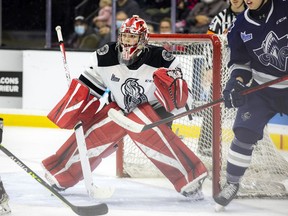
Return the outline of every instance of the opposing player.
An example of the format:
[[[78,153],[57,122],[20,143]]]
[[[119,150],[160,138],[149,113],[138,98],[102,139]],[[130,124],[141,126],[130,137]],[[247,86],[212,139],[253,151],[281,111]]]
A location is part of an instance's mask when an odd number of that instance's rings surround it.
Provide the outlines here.
[[[129,135],[135,144],[170,181],[178,192],[186,196],[202,200],[201,185],[207,174],[207,169],[197,156],[173,133],[169,126],[163,125],[139,134],[133,133],[122,128],[112,121],[107,115],[108,109],[113,108],[124,111],[127,117],[140,123],[148,121],[157,121],[164,117],[170,116],[172,112],[176,111],[185,106],[188,96],[188,90],[187,83],[183,78],[178,60],[163,48],[149,45],[148,40],[149,35],[146,22],[142,19],[135,15],[124,22],[120,28],[117,42],[106,44],[91,55],[91,63],[78,79],[73,80],[67,93],[63,98],[48,115],[50,119],[62,128],[73,128],[78,121],[82,121],[85,134],[91,169],[93,170],[98,166],[102,159],[117,150],[117,144],[124,136]],[[73,134],[55,154],[42,161],[46,172],[46,176],[53,186],[62,189],[66,189],[73,186],[83,179],[75,137]],[[108,103],[98,112],[99,99],[107,87],[111,92]],[[76,108],[75,104],[79,104],[83,103]],[[70,107],[75,109],[69,111]]]
[[[4,188],[3,183],[0,175],[0,215],[4,215],[12,213],[8,203],[9,199],[9,197]],[[0,118],[0,145],[2,142],[3,126],[3,120],[4,119]]]
[[[240,186],[241,179],[251,162],[252,153],[257,141],[263,138],[263,131],[265,126],[272,117],[277,113],[288,114],[288,82],[286,81],[244,96],[240,95],[239,91],[245,89],[247,84],[251,82],[251,86],[255,86],[288,74],[288,57],[287,53],[288,49],[288,21],[287,17],[288,5],[285,0],[244,0],[248,8],[243,14],[239,14],[234,24],[228,34],[228,43],[231,51],[230,60],[228,65],[231,71],[231,76],[227,83],[223,93],[225,101],[225,106],[229,108],[238,107],[237,115],[234,123],[233,130],[235,136],[233,140],[228,154],[227,165],[227,182],[218,196],[214,198],[215,202],[222,206],[227,206],[237,194]]]

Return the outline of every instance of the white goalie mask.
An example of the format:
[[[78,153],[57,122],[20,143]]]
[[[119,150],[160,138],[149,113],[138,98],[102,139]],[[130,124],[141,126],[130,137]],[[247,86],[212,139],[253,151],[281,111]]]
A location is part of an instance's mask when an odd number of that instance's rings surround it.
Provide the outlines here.
[[[147,25],[145,21],[138,16],[137,15],[133,15],[133,17],[126,20],[122,24],[119,30],[117,46],[118,46],[118,59],[121,64],[126,64],[124,65],[128,66],[132,64],[137,60],[143,49],[144,49],[148,42],[148,36],[149,34]]]

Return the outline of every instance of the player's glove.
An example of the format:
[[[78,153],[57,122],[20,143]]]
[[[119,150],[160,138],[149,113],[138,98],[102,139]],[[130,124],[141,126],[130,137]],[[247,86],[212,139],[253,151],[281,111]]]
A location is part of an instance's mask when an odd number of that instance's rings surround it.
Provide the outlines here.
[[[244,95],[242,95],[239,93],[247,88],[241,81],[234,79],[236,78],[232,78],[228,80],[228,81],[223,92],[224,101],[225,107],[230,108],[236,108],[244,105],[246,101],[246,96]]]

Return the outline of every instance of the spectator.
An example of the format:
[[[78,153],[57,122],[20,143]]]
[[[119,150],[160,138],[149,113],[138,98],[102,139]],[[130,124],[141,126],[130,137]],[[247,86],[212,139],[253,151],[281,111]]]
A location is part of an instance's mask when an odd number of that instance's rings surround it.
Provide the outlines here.
[[[147,10],[146,8],[145,13],[149,15],[154,22],[158,22],[165,17],[169,17],[171,12],[171,1],[169,0],[156,0],[158,1],[152,0],[146,0]]]
[[[127,19],[128,19],[128,16],[126,12],[121,10],[117,12],[116,15],[116,27],[117,29],[121,27],[122,23]]]
[[[107,21],[97,19],[94,23],[95,28],[94,29],[99,39],[98,48],[102,47],[105,44],[111,41],[111,27],[112,26],[108,25]]]
[[[108,24],[107,25],[111,26],[112,20],[112,0],[100,0],[99,5],[99,9],[98,16],[97,16],[93,18],[93,23],[97,21],[98,20],[104,21]]]
[[[186,21],[185,20],[190,12],[199,1],[200,3],[200,0],[177,0],[176,18],[176,25],[175,23],[176,28],[176,32],[179,33],[183,33],[186,25]]]
[[[172,32],[172,26],[171,19],[168,17],[166,17],[162,19],[159,24],[159,33],[162,34],[171,34]],[[185,46],[179,45],[173,45],[168,42],[164,42],[163,45],[163,46],[166,50],[171,52],[174,51],[183,51],[185,48]]]
[[[181,21],[181,20],[185,20],[189,13],[200,0],[177,0],[177,7],[176,16],[176,20]]]
[[[171,19],[167,17],[166,17],[162,19],[159,24],[159,33],[162,34],[167,34],[172,33],[172,28]]]
[[[71,48],[84,49],[93,49],[97,48],[99,43],[99,39],[97,35],[95,33],[92,27],[88,26],[88,25],[83,16],[77,16],[74,21],[74,32],[70,37],[67,43],[67,47]]]
[[[150,34],[154,34],[155,33],[154,28],[154,27],[151,23],[147,23],[147,27]]]
[[[220,0],[202,0],[201,2],[197,3],[193,9],[191,10],[186,19],[186,27],[184,31],[188,33],[196,33],[203,34],[207,32],[209,25],[214,17],[215,16],[221,11],[228,7],[228,5],[226,1]]]
[[[132,17],[134,15],[138,15],[143,18],[146,19],[148,19],[148,17],[146,13],[142,11],[137,1],[133,0],[117,0],[116,11],[116,12],[120,11],[124,11],[127,15],[128,17]]]

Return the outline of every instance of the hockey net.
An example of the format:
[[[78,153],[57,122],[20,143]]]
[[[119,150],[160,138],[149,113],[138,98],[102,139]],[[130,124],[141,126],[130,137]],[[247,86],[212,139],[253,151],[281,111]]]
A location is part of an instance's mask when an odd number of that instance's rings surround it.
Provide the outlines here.
[[[225,38],[214,35],[190,35],[184,34],[158,35],[151,35],[150,43],[159,46],[163,46],[170,51],[181,60],[183,75],[193,93],[193,103],[192,108],[208,103],[221,98],[221,93],[224,86],[229,77],[227,66],[228,58],[229,54]],[[232,131],[232,127],[236,113],[236,109],[225,109],[223,103],[212,108],[208,108],[193,114],[193,119],[191,120],[186,116],[174,121],[172,126],[173,130],[182,140],[205,164],[209,171],[209,177],[207,181],[211,180],[213,187],[213,195],[218,194],[225,182],[226,178],[226,160],[229,147],[234,136]],[[288,197],[288,190],[285,186],[288,180],[288,163],[276,148],[269,136],[267,129],[265,128],[264,137],[255,147],[251,164],[242,180],[238,196],[243,197],[265,197],[284,198]],[[163,177],[156,167],[150,162],[136,146],[127,135],[123,141],[123,145],[119,145],[117,153],[117,175],[121,177],[143,178],[148,177],[148,178]]]

